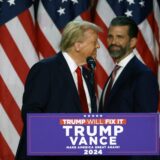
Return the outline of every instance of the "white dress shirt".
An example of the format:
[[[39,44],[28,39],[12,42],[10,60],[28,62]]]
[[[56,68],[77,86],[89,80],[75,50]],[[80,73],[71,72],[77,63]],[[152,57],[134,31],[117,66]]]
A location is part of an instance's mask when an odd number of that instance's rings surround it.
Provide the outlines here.
[[[114,84],[120,75],[122,71],[123,71],[126,66],[134,56],[135,56],[133,52],[131,53],[123,59],[119,62],[120,63],[115,64],[121,67],[117,70],[115,78],[113,82],[112,88]]]
[[[62,52],[65,59],[68,65],[72,75],[74,81],[76,86],[78,92],[78,83],[76,70],[78,66],[77,65],[74,61],[69,55],[67,52]],[[91,102],[89,93],[87,85],[84,79],[83,74],[82,75],[83,84],[85,92],[88,105],[88,108],[90,114],[91,112]],[[82,69],[82,68],[80,65],[79,67]]]
[[[135,56],[133,52],[131,53],[123,59],[118,63],[114,64],[119,66],[121,67],[117,70],[116,75],[112,84],[112,88],[113,86],[120,75],[126,66],[134,56]],[[102,101],[104,105],[106,91],[107,91],[108,86],[110,79],[104,89],[103,97]]]

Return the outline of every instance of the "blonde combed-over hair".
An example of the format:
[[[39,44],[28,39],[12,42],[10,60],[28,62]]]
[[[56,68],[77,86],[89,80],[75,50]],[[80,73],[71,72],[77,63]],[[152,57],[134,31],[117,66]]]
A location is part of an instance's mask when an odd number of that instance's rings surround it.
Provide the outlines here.
[[[64,29],[62,34],[62,38],[60,44],[60,49],[63,51],[68,51],[68,49],[69,49],[73,46],[75,42],[82,41],[83,41],[84,36],[84,32],[88,30],[89,29],[90,29],[98,33],[98,32],[102,32],[102,29],[98,26],[90,22],[86,21],[79,21],[76,20],[69,22]]]

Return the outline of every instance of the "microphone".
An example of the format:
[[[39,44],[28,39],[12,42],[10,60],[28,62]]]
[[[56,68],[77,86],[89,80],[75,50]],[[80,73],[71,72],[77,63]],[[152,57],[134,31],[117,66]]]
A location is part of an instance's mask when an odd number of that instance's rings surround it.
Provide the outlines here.
[[[94,90],[94,70],[96,66],[96,62],[95,62],[94,58],[90,57],[87,57],[86,61],[87,61],[88,68],[90,69],[90,79],[91,83],[93,86],[93,92]]]
[[[98,103],[96,101],[95,87],[94,74],[94,70],[96,66],[96,64],[95,59],[91,57],[87,57],[86,60],[88,67],[90,70],[90,77],[91,91],[91,108],[94,110],[93,108],[95,108],[94,104]]]
[[[96,66],[96,62],[95,62],[94,58],[90,57],[87,57],[86,62],[87,60],[87,64],[91,71],[93,71],[94,70]]]

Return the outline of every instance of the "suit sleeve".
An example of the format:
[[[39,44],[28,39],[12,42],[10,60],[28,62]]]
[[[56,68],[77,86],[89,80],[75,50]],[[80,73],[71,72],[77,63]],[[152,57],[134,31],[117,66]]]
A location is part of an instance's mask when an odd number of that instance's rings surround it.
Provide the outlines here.
[[[158,106],[158,100],[159,94],[158,83],[156,79],[152,73],[148,71],[147,71],[137,76],[135,83],[134,90],[134,104],[135,112],[157,112]]]
[[[45,64],[41,63],[38,63],[32,67],[29,73],[26,81],[24,94],[23,96],[23,100],[22,113],[23,121],[25,118],[27,113],[38,113],[43,112],[48,101],[50,89],[49,90],[50,78],[49,70]]]

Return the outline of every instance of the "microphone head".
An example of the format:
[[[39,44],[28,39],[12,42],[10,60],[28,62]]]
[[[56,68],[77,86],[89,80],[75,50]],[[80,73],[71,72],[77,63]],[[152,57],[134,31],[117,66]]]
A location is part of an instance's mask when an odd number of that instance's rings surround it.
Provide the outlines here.
[[[96,62],[95,62],[94,58],[90,57],[86,57],[88,58],[86,59],[88,67],[92,70],[94,70],[96,66]]]

